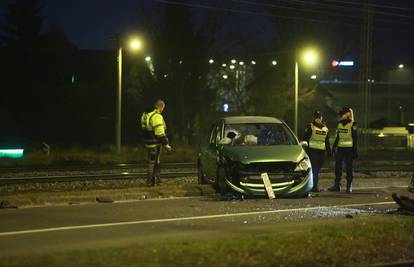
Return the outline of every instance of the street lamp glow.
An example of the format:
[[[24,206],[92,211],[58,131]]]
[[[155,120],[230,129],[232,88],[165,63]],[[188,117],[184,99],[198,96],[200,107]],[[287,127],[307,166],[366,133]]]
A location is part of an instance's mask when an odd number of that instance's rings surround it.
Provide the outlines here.
[[[313,50],[308,50],[303,53],[303,61],[307,64],[312,64],[316,63],[317,59],[318,61],[318,56],[316,52]]]
[[[129,44],[130,48],[134,50],[138,50],[142,48],[142,42],[138,39],[132,39]]]
[[[228,65],[224,63],[220,66],[222,66],[224,68]]]
[[[240,60],[239,65],[243,66],[241,65],[244,65],[244,63],[245,62],[241,61]]]
[[[230,65],[230,69],[235,69],[235,66],[234,65]]]
[[[210,64],[213,64],[214,62],[213,58],[212,60],[211,58],[209,61]]]
[[[314,73],[314,75],[311,75],[310,79],[314,80],[318,78],[317,77]]]
[[[232,59],[231,62],[233,64],[235,64],[237,61],[234,59]]]
[[[403,64],[399,64],[398,67],[399,69],[403,69],[404,67],[404,65]]]
[[[224,79],[228,79],[228,75],[225,74],[221,77]]]
[[[152,61],[151,60],[151,58],[152,57],[149,56],[145,57],[145,61],[148,62]]]
[[[256,61],[252,60],[254,61],[251,61],[252,66],[253,65],[256,65]]]
[[[273,60],[272,63],[273,66],[276,66],[277,65],[277,61],[275,60]]]

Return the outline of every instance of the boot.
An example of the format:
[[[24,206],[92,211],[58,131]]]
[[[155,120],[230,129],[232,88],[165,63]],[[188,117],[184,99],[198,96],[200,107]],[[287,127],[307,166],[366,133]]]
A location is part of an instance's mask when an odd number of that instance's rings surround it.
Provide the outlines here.
[[[312,188],[311,192],[313,192],[318,193],[322,191],[319,186],[320,185],[316,185]]]
[[[331,187],[328,188],[328,191],[335,192],[340,192],[341,190],[341,186],[339,182],[340,181],[335,181],[335,184]]]
[[[346,193],[352,193],[352,183],[347,183]]]

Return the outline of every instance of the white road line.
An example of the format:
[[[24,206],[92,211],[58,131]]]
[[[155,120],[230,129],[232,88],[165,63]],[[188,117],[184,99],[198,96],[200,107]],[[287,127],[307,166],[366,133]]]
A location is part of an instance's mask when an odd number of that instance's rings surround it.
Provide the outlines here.
[[[302,208],[286,209],[279,210],[261,211],[250,212],[236,213],[225,214],[207,215],[202,216],[182,217],[176,218],[156,219],[136,221],[111,223],[97,224],[84,225],[72,226],[58,227],[39,229],[26,230],[7,232],[0,233],[0,237],[5,236],[9,236],[26,234],[39,233],[58,231],[74,230],[83,229],[106,227],[118,226],[133,225],[154,223],[175,222],[180,221],[201,220],[221,218],[245,216],[267,214],[272,214],[290,212],[302,211],[306,211],[318,209],[341,208],[357,207],[368,206],[374,206],[394,204],[396,203],[392,201],[390,202],[378,202],[368,203],[352,204],[329,206],[323,206]]]

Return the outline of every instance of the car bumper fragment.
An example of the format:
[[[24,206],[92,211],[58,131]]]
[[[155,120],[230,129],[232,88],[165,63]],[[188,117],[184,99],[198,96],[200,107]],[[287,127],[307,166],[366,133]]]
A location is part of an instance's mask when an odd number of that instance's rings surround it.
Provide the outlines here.
[[[308,192],[312,189],[313,183],[312,173],[313,172],[309,171],[303,181],[296,185],[294,180],[286,182],[276,183],[272,183],[272,189],[275,194],[280,195],[292,196],[297,195],[304,194]],[[240,182],[240,186],[234,184],[227,179],[225,179],[226,184],[232,189],[237,192],[244,194],[261,195],[267,195],[265,187],[263,183],[256,183]]]

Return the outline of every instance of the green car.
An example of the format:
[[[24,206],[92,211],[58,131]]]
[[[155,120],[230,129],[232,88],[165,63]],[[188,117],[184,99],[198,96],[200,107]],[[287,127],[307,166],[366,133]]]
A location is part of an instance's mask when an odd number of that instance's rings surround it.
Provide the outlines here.
[[[269,195],[269,190],[273,191],[276,197],[307,197],[313,185],[311,163],[301,144],[287,125],[282,121],[276,118],[259,116],[233,116],[220,119],[211,127],[208,144],[200,151],[198,161],[198,183],[203,184],[210,183],[215,187],[216,191],[224,195],[230,192],[237,192],[243,195]],[[266,173],[268,178],[263,178]]]

